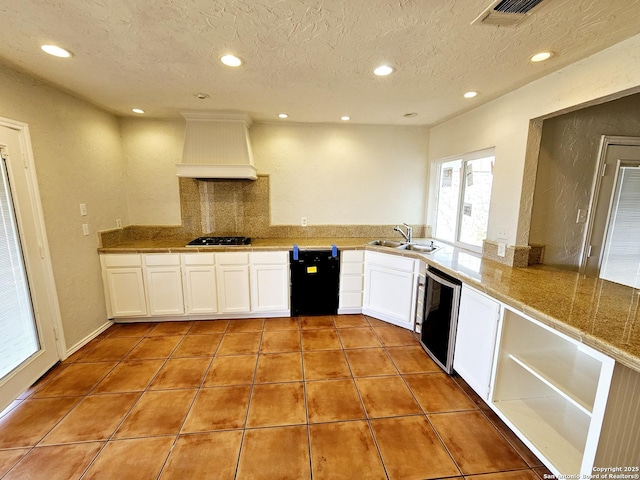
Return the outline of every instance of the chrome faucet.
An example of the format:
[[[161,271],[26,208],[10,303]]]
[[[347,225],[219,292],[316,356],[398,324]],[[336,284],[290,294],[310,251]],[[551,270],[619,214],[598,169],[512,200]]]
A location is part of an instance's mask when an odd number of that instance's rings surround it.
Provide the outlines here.
[[[406,234],[398,224],[394,229],[394,231],[398,231],[405,239],[408,243],[411,243],[412,239],[412,228],[409,224],[403,223],[407,230]]]

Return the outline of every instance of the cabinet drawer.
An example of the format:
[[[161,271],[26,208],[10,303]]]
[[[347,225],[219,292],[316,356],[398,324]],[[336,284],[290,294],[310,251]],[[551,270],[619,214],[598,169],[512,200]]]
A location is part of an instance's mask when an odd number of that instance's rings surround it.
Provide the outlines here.
[[[372,264],[408,272],[413,272],[414,270],[416,260],[410,258],[389,254],[384,254],[376,252],[368,252],[366,254],[366,260],[367,264]]]
[[[144,259],[145,265],[150,266],[180,266],[180,254],[144,254]]]
[[[289,260],[289,251],[277,251],[273,252],[251,252],[251,263],[255,265],[262,264],[267,264],[284,265],[288,264]]]
[[[352,291],[356,291],[360,292],[363,290],[364,280],[364,276],[360,275],[348,275],[342,277],[340,287],[340,291],[343,292]]]
[[[341,266],[341,273],[349,275],[352,274],[364,274],[364,263],[360,262],[355,263],[343,262]]]
[[[215,265],[214,257],[214,253],[193,253],[191,254],[183,254],[183,260],[185,265]]]
[[[141,256],[137,254],[109,254],[103,256],[104,260],[105,267],[128,267],[141,266]]]
[[[364,262],[364,250],[341,250],[342,262]]]
[[[216,253],[216,261],[218,265],[249,265],[249,252],[225,252],[221,253]]]

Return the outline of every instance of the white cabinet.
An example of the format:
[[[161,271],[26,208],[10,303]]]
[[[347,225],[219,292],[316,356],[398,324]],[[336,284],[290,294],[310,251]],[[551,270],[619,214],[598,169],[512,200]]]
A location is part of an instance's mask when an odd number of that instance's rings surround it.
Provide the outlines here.
[[[179,254],[145,254],[143,257],[145,267],[144,274],[146,285],[146,290],[149,309],[149,314],[153,316],[176,315],[184,314],[184,306],[181,263]]]
[[[101,259],[106,301],[109,318],[147,316],[147,309],[143,278],[141,256],[128,254],[118,255],[102,255]]]
[[[533,452],[541,458],[555,475],[578,475],[582,478],[590,478],[598,444],[614,366],[614,361],[609,357],[519,312],[514,311],[505,306],[490,405]]]
[[[251,312],[250,293],[249,268],[249,253],[245,252],[224,252],[216,254],[216,261],[217,265],[216,272],[218,300],[220,313],[247,313]]]
[[[190,253],[182,255],[183,261],[183,279],[185,310],[187,314],[214,314],[218,312],[217,290],[216,281],[215,258],[214,253]]]
[[[356,314],[362,312],[364,283],[364,250],[342,250],[341,255],[339,301],[338,314]]]
[[[484,401],[488,401],[490,383],[500,311],[500,304],[491,298],[463,284],[461,296],[454,354],[454,369]]]
[[[250,257],[251,299],[251,312],[279,312],[282,316],[287,315],[290,308],[290,283],[289,276],[290,272],[288,252],[253,252]]]
[[[363,313],[399,326],[413,330],[414,324],[416,299],[417,269],[418,260],[400,256],[367,251],[365,255],[365,279]]]

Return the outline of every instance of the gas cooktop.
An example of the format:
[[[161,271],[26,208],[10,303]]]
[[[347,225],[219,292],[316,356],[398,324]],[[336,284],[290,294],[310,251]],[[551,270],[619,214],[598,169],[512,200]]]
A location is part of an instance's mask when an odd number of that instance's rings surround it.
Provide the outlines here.
[[[246,237],[228,236],[219,237],[213,236],[203,236],[195,239],[188,243],[187,246],[229,246],[250,245],[251,239]]]

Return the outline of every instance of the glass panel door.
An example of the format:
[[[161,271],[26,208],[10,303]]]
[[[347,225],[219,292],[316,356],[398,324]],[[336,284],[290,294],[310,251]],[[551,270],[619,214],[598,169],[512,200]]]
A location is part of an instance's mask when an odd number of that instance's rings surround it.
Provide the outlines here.
[[[45,232],[27,126],[7,119],[0,118],[0,413],[59,360],[66,347],[62,339],[56,340],[56,327],[60,320],[54,281],[47,247],[47,240]]]
[[[605,244],[602,267],[600,274],[601,278],[640,289],[640,166],[619,166],[614,195]]]
[[[0,168],[0,378],[2,378],[39,350],[39,344],[34,321],[33,312],[17,227],[5,161],[3,156]]]

